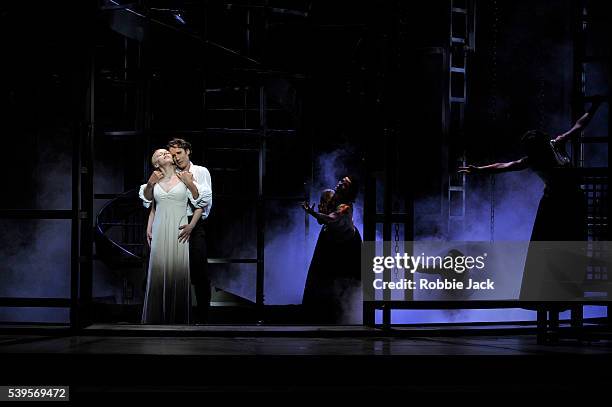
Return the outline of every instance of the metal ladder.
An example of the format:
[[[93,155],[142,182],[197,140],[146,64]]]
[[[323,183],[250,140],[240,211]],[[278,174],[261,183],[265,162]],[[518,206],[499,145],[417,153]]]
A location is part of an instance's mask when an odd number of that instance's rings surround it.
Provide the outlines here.
[[[589,65],[609,61],[609,55],[587,55],[589,43],[589,34],[593,26],[607,23],[604,17],[596,17],[589,6],[589,2],[585,0],[576,0],[572,3],[574,20],[572,26],[574,39],[573,44],[573,72],[572,107],[572,122],[574,122],[584,114],[585,110],[585,104],[591,102],[592,98],[587,95]],[[572,142],[572,159],[575,167],[585,167],[585,144],[602,143],[608,143],[610,136],[610,129],[608,125],[608,134],[604,136],[600,135],[591,137],[585,137],[583,133]]]
[[[475,35],[475,15],[474,2],[470,0],[450,0],[450,19],[448,63],[449,84],[448,89],[448,115],[449,123],[447,128],[450,142],[449,160],[450,170],[448,176],[447,202],[448,216],[448,236],[452,238],[463,232],[465,228],[466,196],[466,175],[457,173],[455,168],[466,165],[466,154],[464,144],[465,116],[465,109],[468,97],[467,90],[468,52],[474,51]]]

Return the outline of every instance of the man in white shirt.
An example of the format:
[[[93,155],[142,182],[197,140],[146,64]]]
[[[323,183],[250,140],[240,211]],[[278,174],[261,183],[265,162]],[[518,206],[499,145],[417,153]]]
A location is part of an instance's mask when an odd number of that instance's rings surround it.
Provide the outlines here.
[[[190,278],[195,290],[197,305],[195,323],[204,323],[208,321],[211,293],[210,279],[208,275],[206,242],[205,241],[205,224],[212,206],[212,186],[210,172],[204,167],[193,164],[190,160],[191,144],[183,139],[175,138],[168,142],[167,148],[172,155],[179,173],[192,173],[193,181],[200,194],[194,202],[190,202],[187,208],[188,222],[192,222],[193,210],[202,209],[202,216],[193,229],[188,225],[182,225],[178,238],[189,240]],[[147,183],[141,186],[139,194],[145,207],[149,208],[153,199],[153,189],[159,178],[158,174],[154,172]]]

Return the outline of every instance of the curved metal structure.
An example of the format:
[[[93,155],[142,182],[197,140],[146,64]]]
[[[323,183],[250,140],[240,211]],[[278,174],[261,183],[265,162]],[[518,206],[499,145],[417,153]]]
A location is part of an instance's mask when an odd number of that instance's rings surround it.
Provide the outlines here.
[[[97,257],[112,269],[129,268],[142,266],[144,260],[148,254],[148,249],[145,243],[146,221],[147,212],[143,210],[136,188],[120,195],[103,206],[97,216],[94,237]]]

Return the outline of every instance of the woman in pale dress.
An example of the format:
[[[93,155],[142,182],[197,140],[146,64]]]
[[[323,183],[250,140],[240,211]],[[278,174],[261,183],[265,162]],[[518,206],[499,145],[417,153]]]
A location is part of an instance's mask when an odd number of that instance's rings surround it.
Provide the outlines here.
[[[191,290],[189,268],[189,253],[188,238],[179,238],[179,228],[183,225],[193,228],[202,214],[202,209],[195,209],[191,222],[187,224],[187,205],[198,196],[198,191],[193,182],[189,182],[192,173],[177,173],[171,153],[163,148],[155,151],[152,157],[152,164],[156,168],[155,175],[157,179],[153,190],[154,200],[149,216],[147,228],[147,241],[150,246],[150,253],[146,289],[141,323],[156,324],[190,324],[191,304]]]

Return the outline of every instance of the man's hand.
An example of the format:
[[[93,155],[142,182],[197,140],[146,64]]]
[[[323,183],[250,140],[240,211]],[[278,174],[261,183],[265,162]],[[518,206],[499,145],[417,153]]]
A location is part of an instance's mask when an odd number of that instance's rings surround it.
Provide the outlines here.
[[[146,232],[147,242],[150,248],[151,244],[151,241],[153,236],[152,235],[152,230],[151,228],[147,228],[147,234]]]
[[[179,242],[181,243],[185,243],[189,241],[190,235],[194,227],[189,224],[186,224],[179,227],[181,231],[178,236]]]
[[[147,183],[149,185],[154,185],[158,182],[163,178],[163,175],[161,171],[157,170],[155,170],[151,175]]]
[[[306,201],[302,203],[302,208],[307,212],[305,213],[311,214],[315,213],[314,206],[315,208],[315,204],[310,205],[310,203]]]
[[[470,174],[479,172],[480,168],[476,166],[472,165],[468,165],[467,167],[460,167],[458,168],[458,172],[461,173]]]
[[[177,177],[186,185],[189,186],[189,185],[193,184],[193,174],[189,172],[185,171],[182,171],[177,173]]]

